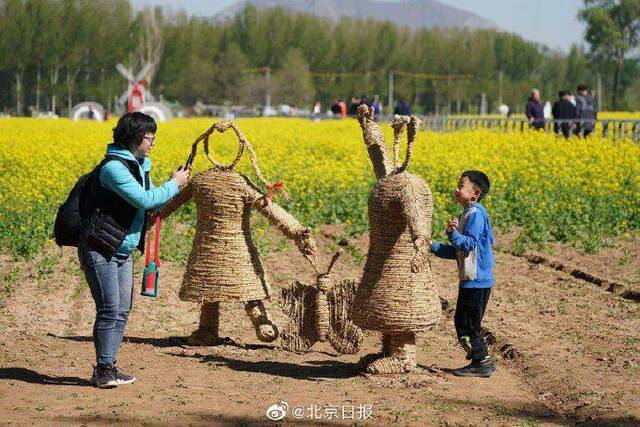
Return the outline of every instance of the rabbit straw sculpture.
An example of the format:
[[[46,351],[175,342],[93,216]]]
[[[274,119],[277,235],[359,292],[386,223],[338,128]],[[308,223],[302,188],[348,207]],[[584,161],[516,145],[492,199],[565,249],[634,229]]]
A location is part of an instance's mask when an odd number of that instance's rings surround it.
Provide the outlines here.
[[[362,346],[363,336],[362,330],[352,323],[353,305],[353,300],[355,296],[356,282],[352,280],[344,280],[334,286],[329,275],[334,264],[342,252],[338,251],[333,257],[326,272],[320,274],[313,260],[309,259],[316,272],[316,285],[311,285],[297,281],[290,286],[282,289],[281,307],[291,320],[283,330],[281,336],[283,348],[289,351],[300,352],[306,352],[317,342],[323,342],[328,340],[334,349],[343,354],[353,354],[358,352]]]
[[[394,162],[390,162],[382,131],[374,119],[373,110],[362,104],[358,110],[358,119],[362,129],[364,140],[378,181],[370,194],[368,208],[370,241],[367,260],[354,302],[354,323],[364,329],[380,331],[383,335],[381,353],[365,356],[361,361],[368,374],[394,374],[412,371],[417,367],[415,337],[417,333],[428,329],[438,323],[441,309],[428,258],[428,243],[431,235],[432,199],[430,188],[424,180],[406,171],[420,121],[414,116],[395,116],[392,126],[394,131]],[[400,138],[406,126],[408,143],[406,157],[402,165],[398,166]]]
[[[258,339],[264,342],[274,341],[278,336],[278,330],[262,301],[270,297],[271,293],[259,255],[250,233],[250,209],[254,207],[290,239],[294,240],[300,251],[307,257],[314,257],[316,246],[308,228],[304,227],[292,216],[271,200],[273,190],[285,194],[281,183],[271,184],[266,181],[259,168],[256,156],[248,140],[233,122],[222,121],[216,123],[195,141],[188,163],[193,160],[199,142],[203,140],[205,153],[214,167],[194,175],[180,192],[159,214],[163,218],[169,215],[190,199],[195,199],[197,217],[196,232],[179,295],[182,300],[202,303],[199,328],[189,337],[189,345],[213,345],[219,342],[219,302],[243,301],[247,314],[255,328]],[[239,148],[236,158],[228,165],[219,164],[209,156],[209,138],[214,131],[222,132],[233,129],[239,141]],[[259,179],[268,189],[268,197],[245,176],[233,170],[246,148],[249,152],[252,164]]]

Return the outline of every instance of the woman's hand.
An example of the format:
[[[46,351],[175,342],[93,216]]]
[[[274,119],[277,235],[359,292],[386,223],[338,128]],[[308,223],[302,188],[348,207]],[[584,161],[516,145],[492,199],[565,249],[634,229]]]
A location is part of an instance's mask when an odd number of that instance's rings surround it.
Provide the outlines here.
[[[172,173],[171,177],[176,183],[179,187],[183,187],[187,182],[190,175],[191,169],[191,168],[184,169],[182,168],[184,167],[180,166]]]

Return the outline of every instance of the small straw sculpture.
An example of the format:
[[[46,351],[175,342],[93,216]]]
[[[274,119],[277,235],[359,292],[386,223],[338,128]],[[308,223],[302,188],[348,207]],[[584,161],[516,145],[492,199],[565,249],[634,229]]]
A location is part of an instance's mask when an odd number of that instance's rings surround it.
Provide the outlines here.
[[[181,191],[159,214],[165,218],[193,197],[196,205],[196,232],[179,295],[182,300],[203,303],[203,316],[219,316],[219,310],[211,306],[221,302],[243,301],[248,315],[256,328],[258,338],[264,341],[274,341],[278,336],[277,330],[261,301],[270,297],[271,291],[257,249],[252,240],[250,229],[250,208],[254,207],[290,239],[294,240],[300,251],[307,256],[313,256],[316,246],[309,229],[303,226],[291,215],[274,202],[245,176],[233,170],[245,150],[249,151],[256,175],[272,194],[273,189],[284,194],[282,185],[270,184],[264,177],[258,165],[257,157],[246,137],[233,122],[224,121],[216,123],[195,141],[187,163],[192,162],[199,142],[204,141],[205,152],[213,167],[193,176]],[[236,158],[228,165],[220,164],[210,157],[208,142],[213,131],[224,132],[231,128],[239,139],[239,149]],[[192,344],[212,344],[218,331],[212,331],[210,325],[218,322],[201,318],[201,328],[192,335]]]
[[[428,259],[428,242],[431,235],[432,200],[430,188],[424,180],[406,171],[420,122],[416,117],[396,116],[392,124],[394,132],[394,156],[393,163],[388,157],[387,150],[380,127],[373,119],[373,111],[363,104],[358,111],[364,139],[378,180],[371,193],[368,205],[370,240],[367,260],[354,303],[354,323],[364,329],[376,330],[383,332],[383,350],[381,354],[362,358],[369,374],[393,374],[411,371],[416,368],[415,351],[415,333],[426,330],[436,324],[440,317],[441,307]],[[408,143],[405,161],[399,166],[399,147],[403,128],[407,128]]]
[[[315,262],[309,260],[316,271],[316,284],[312,285],[297,281],[287,288],[283,288],[280,303],[283,310],[291,319],[282,332],[281,338],[284,349],[295,352],[306,352],[317,342],[329,341],[333,348],[342,354],[353,354],[359,351],[363,342],[363,332],[352,323],[353,311],[353,304],[356,288],[356,282],[352,280],[344,280],[334,286],[329,275],[332,268],[342,251],[338,251],[333,257],[326,272],[321,274],[316,267]]]

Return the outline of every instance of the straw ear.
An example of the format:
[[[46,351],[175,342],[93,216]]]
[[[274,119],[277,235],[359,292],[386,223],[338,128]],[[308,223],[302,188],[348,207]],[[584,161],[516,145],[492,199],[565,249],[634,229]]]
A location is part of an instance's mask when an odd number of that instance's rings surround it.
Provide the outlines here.
[[[409,123],[407,129],[408,135],[408,139],[414,141],[417,135],[417,131],[418,131],[422,123],[422,122],[419,118],[414,115],[412,115],[409,121]]]
[[[364,129],[365,131],[365,127],[367,120],[373,121],[374,119],[374,112],[372,108],[370,109],[366,104],[362,104],[358,106],[358,120],[363,131]]]
[[[410,120],[408,116],[395,115],[391,125],[393,129],[394,133],[394,165],[393,163],[394,170],[398,168],[399,162],[399,151],[402,133],[404,128]]]
[[[410,161],[411,156],[413,149],[414,144],[417,136],[417,132],[420,126],[421,122],[416,116],[412,115],[411,117],[403,116],[404,117],[403,121],[406,120],[407,128],[407,147],[405,159],[403,163],[400,167],[396,168],[395,173],[400,173],[406,170]],[[397,141],[398,145],[400,137],[398,134],[396,143]],[[396,148],[396,154],[399,150],[399,148]],[[394,148],[398,147],[397,144]]]

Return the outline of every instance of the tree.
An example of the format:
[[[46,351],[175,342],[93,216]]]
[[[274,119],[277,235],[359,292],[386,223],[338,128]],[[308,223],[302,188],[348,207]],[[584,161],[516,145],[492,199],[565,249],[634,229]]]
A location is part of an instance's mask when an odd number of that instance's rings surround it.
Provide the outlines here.
[[[242,98],[243,90],[247,77],[246,73],[249,65],[249,61],[240,49],[235,43],[231,43],[220,52],[215,65],[214,80],[215,93],[220,101],[227,102],[239,102]]]
[[[315,94],[312,77],[307,65],[299,49],[291,49],[286,55],[280,69],[276,74],[275,79],[276,92],[275,93],[276,101],[295,105],[299,107],[311,103]]]
[[[612,98],[611,103],[614,110],[618,108],[618,102],[620,86],[620,79],[626,55],[638,47],[640,34],[640,0],[584,0],[585,7],[581,9],[578,17],[587,24],[586,39],[590,46],[593,57],[596,62],[612,62],[614,67]]]
[[[61,69],[63,65],[63,58],[65,50],[65,36],[64,32],[66,27],[65,16],[65,9],[67,9],[70,2],[68,0],[64,2],[60,1],[48,1],[49,11],[47,25],[40,29],[39,36],[48,41],[48,47],[46,55],[44,59],[44,66],[48,69],[49,79],[49,91],[51,98],[51,111],[56,112],[58,88],[58,83]]]
[[[148,64],[150,68],[144,77],[148,85],[150,85],[160,64],[163,50],[163,42],[161,29],[163,18],[161,8],[157,7],[153,9],[149,7],[145,7],[138,17],[142,30],[140,31],[139,40],[136,50],[136,62],[141,68]]]
[[[99,18],[97,4],[92,2],[74,2],[68,3],[65,15],[65,20],[68,24],[65,29],[64,33],[65,45],[63,59],[67,92],[67,107],[70,112],[73,105],[73,92],[77,76],[83,68],[87,66],[90,52],[90,47],[93,42],[92,32],[100,23],[96,21]]]
[[[13,73],[15,83],[16,95],[16,115],[22,115],[23,111],[23,106],[22,102],[23,94],[23,84],[24,74],[30,63],[36,30],[33,20],[34,16],[33,9],[34,5],[32,1],[26,2],[19,0],[6,0],[0,3],[0,41],[3,57],[0,61],[4,63],[4,66]]]

